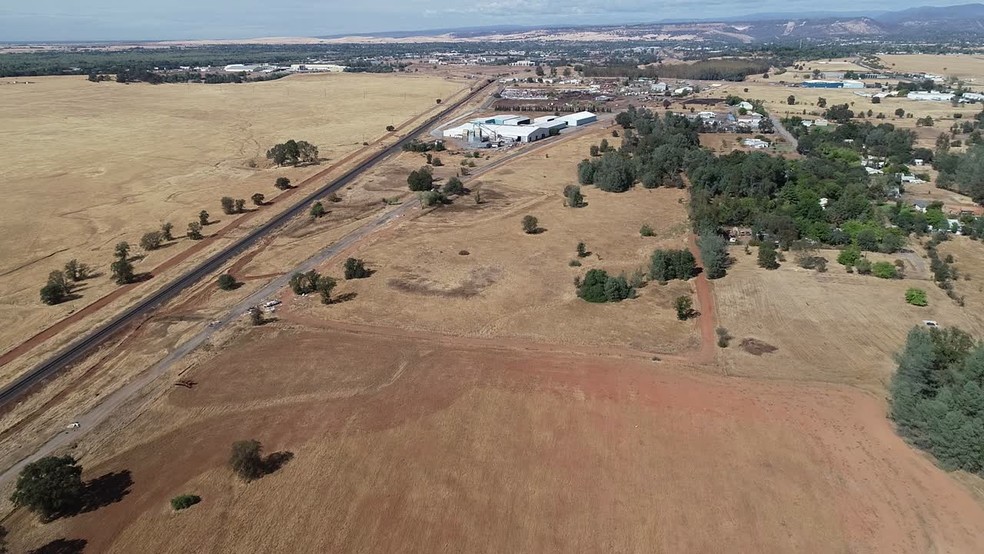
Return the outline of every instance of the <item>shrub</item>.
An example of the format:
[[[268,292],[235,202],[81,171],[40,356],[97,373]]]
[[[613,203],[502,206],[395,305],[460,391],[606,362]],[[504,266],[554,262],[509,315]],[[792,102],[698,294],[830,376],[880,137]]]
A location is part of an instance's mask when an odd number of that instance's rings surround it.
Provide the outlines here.
[[[715,330],[718,337],[717,345],[722,348],[728,347],[731,339],[733,338],[725,327],[719,327]]]
[[[640,229],[640,235],[644,237],[652,237],[656,234],[652,227],[648,224],[643,224]]]
[[[905,302],[911,305],[923,307],[928,305],[928,301],[926,293],[924,290],[916,288],[909,288],[905,293]]]
[[[310,207],[309,214],[312,219],[322,218],[327,212],[322,202],[317,201]]]
[[[250,320],[251,325],[256,326],[262,325],[264,323],[264,319],[262,310],[257,306],[251,306],[247,311],[248,316]]]
[[[441,192],[434,190],[429,190],[418,193],[418,197],[422,207],[426,208],[446,203],[448,201],[445,195]]]
[[[387,126],[386,127],[386,131],[389,132],[393,132],[396,130],[394,125],[389,125]]]
[[[539,230],[538,219],[534,216],[530,215],[526,215],[522,220],[522,225],[523,231],[527,234],[536,234]]]
[[[584,242],[579,242],[576,247],[576,251],[578,258],[583,258],[589,255],[586,249],[586,246]]]
[[[234,202],[234,209],[235,213],[242,213],[245,211],[245,207],[246,201],[243,199],[236,199]]]
[[[370,276],[371,272],[365,268],[364,261],[360,259],[353,258],[349,258],[345,261],[344,268],[344,277],[346,280],[355,279],[362,279]]]
[[[289,178],[281,176],[276,179],[274,186],[279,190],[286,190],[291,188],[291,181]]]
[[[251,197],[251,201],[257,206],[263,206],[265,199],[265,195],[261,193],[254,193]]]
[[[210,214],[205,210],[201,210],[199,213],[199,222],[200,226],[205,226],[209,224]]]
[[[78,282],[87,279],[91,274],[91,269],[87,264],[81,263],[76,259],[73,259],[66,263],[64,270],[66,277],[75,282]]]
[[[172,498],[170,502],[172,509],[179,511],[190,507],[200,502],[202,497],[190,494],[184,494]]]
[[[892,263],[885,261],[879,261],[872,264],[871,269],[872,274],[876,277],[884,279],[894,279],[899,278],[898,270]]]
[[[228,274],[223,274],[218,277],[217,284],[219,289],[226,291],[235,289],[237,287],[238,283],[232,275]]]
[[[412,171],[408,176],[407,180],[410,190],[415,192],[428,191],[433,188],[433,177],[429,168],[424,167],[420,169]]]
[[[860,250],[856,245],[851,245],[841,251],[836,259],[838,263],[846,267],[853,267],[861,258]]]
[[[171,241],[175,239],[172,234],[173,228],[173,224],[166,222],[162,224],[160,232],[163,240],[166,241]]]
[[[580,261],[576,260],[571,260],[568,265],[571,267],[581,267],[582,265],[582,263]]]
[[[865,275],[872,273],[872,264],[869,260],[865,258],[861,258],[855,265],[858,274]]]
[[[674,305],[676,310],[678,320],[686,320],[693,317],[694,313],[692,299],[688,296],[680,296],[675,299]]]
[[[230,197],[223,197],[220,199],[220,203],[223,213],[228,214],[233,214],[235,209],[235,200]]]

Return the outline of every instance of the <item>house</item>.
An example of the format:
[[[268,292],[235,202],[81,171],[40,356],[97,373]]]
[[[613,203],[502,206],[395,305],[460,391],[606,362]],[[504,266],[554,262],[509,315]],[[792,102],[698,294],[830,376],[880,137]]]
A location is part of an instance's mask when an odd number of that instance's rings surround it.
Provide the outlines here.
[[[917,166],[923,166],[925,162],[924,161],[924,160],[919,158],[915,158],[913,161],[913,163]]]
[[[764,149],[769,147],[771,145],[767,142],[759,139],[753,138],[742,139],[742,144],[747,147],[755,149]]]
[[[926,182],[921,179],[913,175],[909,174],[900,174],[900,179],[902,183],[912,183],[916,184]]]
[[[874,167],[866,166],[865,167],[866,172],[870,175],[876,175],[883,174],[882,170]]]
[[[733,243],[740,242],[747,240],[751,240],[754,236],[752,229],[748,227],[732,227],[728,232],[729,242]]]
[[[585,111],[566,115],[557,118],[566,122],[568,126],[576,127],[586,125],[597,121],[597,115],[591,112]]]
[[[750,103],[746,101],[743,101],[736,105],[738,109],[744,109],[748,111],[752,111],[755,107]]]
[[[911,100],[924,101],[939,101],[943,102],[950,101],[956,96],[952,93],[945,93],[934,91],[926,92],[918,91],[908,92],[907,98]]]
[[[917,211],[925,214],[931,202],[924,200],[916,200],[912,202],[912,207]]]
[[[669,85],[664,82],[658,82],[650,86],[651,91],[656,93],[665,94],[669,89]]]

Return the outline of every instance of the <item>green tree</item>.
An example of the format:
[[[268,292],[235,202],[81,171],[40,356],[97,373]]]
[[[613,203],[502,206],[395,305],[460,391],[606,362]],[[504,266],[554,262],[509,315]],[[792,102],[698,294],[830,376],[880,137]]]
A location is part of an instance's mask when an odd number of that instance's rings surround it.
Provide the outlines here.
[[[236,199],[234,203],[234,209],[235,213],[242,213],[245,211],[245,207],[246,201],[243,199]]]
[[[583,242],[578,242],[576,246],[576,252],[578,258],[585,258],[588,254],[585,243]]]
[[[117,285],[122,285],[134,282],[135,278],[134,267],[126,258],[119,258],[110,265],[112,278]]]
[[[264,322],[264,318],[262,310],[257,306],[251,306],[247,311],[248,316],[250,320],[251,325],[256,326],[262,325]]]
[[[25,507],[37,514],[45,521],[49,521],[60,515],[71,512],[81,505],[85,488],[81,479],[82,469],[71,455],[58,457],[49,456],[27,465],[20,473],[11,500],[16,506]]]
[[[709,279],[715,279],[723,277],[726,273],[729,258],[728,251],[728,243],[723,237],[712,231],[702,231],[697,238],[697,243],[698,247],[706,274]]]
[[[916,288],[908,288],[905,293],[905,301],[909,304],[922,307],[928,305],[927,295],[924,290]]]
[[[688,296],[678,296],[674,303],[678,320],[686,320],[693,317],[694,312],[692,299]]]
[[[203,239],[202,231],[202,226],[200,222],[190,222],[188,225],[187,237],[191,240],[199,240]]]
[[[49,275],[46,285],[40,289],[40,298],[43,303],[50,305],[58,304],[66,300],[71,292],[71,284],[64,273],[60,271],[52,271]]]
[[[203,227],[208,225],[209,223],[210,214],[205,210],[201,210],[199,213],[199,224]]]
[[[795,103],[795,96],[793,95],[789,95],[786,100],[788,105],[794,105]]]
[[[163,240],[166,241],[170,241],[174,240],[173,233],[173,226],[170,222],[166,222],[162,224],[160,232]]]
[[[905,114],[905,110],[901,108],[897,108],[894,113],[897,117],[903,117]]]
[[[66,263],[64,270],[67,277],[74,282],[82,281],[88,278],[91,274],[91,269],[87,264],[81,263],[76,259],[73,259]]]
[[[584,198],[579,185],[568,185],[564,188],[565,206],[576,208],[584,207]]]
[[[827,100],[823,97],[819,97],[817,102],[817,106],[821,108],[825,108],[827,104]]]
[[[527,215],[522,220],[522,225],[523,231],[527,234],[535,234],[539,231],[539,227],[538,220],[535,216]]]
[[[465,189],[461,180],[457,177],[451,177],[445,184],[442,188],[443,194],[448,195],[461,195],[465,193]]]
[[[433,176],[429,168],[424,167],[417,170],[412,171],[408,176],[407,180],[410,190],[415,192],[428,191],[433,189]]]
[[[274,187],[280,190],[287,190],[291,188],[291,181],[289,178],[281,176],[276,179]]]
[[[774,245],[768,242],[764,242],[759,246],[758,255],[758,266],[770,270],[778,269],[779,265],[777,252]]]
[[[143,249],[149,251],[158,249],[161,245],[163,241],[163,234],[159,231],[153,231],[144,234],[141,239],[140,244]]]
[[[251,196],[251,200],[255,206],[260,206],[264,205],[265,199],[265,195],[261,193],[255,193]]]
[[[580,184],[585,185],[590,185],[594,184],[595,165],[591,160],[585,159],[578,164],[578,179]]]
[[[248,481],[257,479],[265,474],[265,466],[261,455],[262,447],[261,443],[255,440],[243,440],[233,443],[229,464],[234,473],[242,479]]]
[[[124,241],[117,243],[114,249],[114,257],[121,259],[126,259],[129,257],[130,245]]]
[[[235,213],[235,200],[232,198],[227,196],[221,198],[220,202],[223,213],[229,215]]]
[[[310,217],[313,219],[321,218],[327,213],[324,206],[321,201],[316,201],[311,207],[309,211]]]
[[[338,282],[334,278],[327,276],[321,276],[316,282],[316,290],[320,295],[322,303],[326,305],[331,304],[332,300],[331,294]]]
[[[219,289],[226,291],[232,290],[236,288],[239,283],[237,281],[231,274],[223,274],[218,277],[217,284]]]
[[[346,280],[368,278],[372,273],[365,267],[363,259],[349,258],[344,262],[344,277]]]

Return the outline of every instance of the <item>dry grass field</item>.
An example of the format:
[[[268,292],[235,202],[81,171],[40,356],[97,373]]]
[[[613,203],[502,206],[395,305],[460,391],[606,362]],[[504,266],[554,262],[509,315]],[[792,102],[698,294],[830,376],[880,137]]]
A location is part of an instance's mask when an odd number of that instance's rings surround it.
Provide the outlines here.
[[[909,55],[880,55],[879,57],[890,70],[905,72],[922,72],[939,75],[946,77],[955,77],[962,80],[969,81],[967,86],[976,89],[984,85],[984,56],[963,54],[938,55],[920,54],[913,54]]]
[[[619,304],[591,305],[576,298],[573,280],[593,267],[630,275],[646,266],[655,247],[686,247],[686,191],[673,189],[644,190],[641,186],[622,194],[610,194],[585,186],[586,208],[573,209],[563,206],[563,186],[576,182],[575,161],[586,156],[589,146],[611,133],[600,125],[597,131],[537,151],[466,183],[476,192],[406,223],[402,227],[348,254],[365,260],[376,272],[368,279],[344,282],[337,288],[340,295],[355,295],[353,300],[325,307],[314,297],[297,298],[287,294],[287,307],[305,317],[433,331],[453,335],[513,337],[572,344],[623,345],[654,352],[672,352],[697,346],[694,323],[676,322],[673,299],[692,290],[688,283],[677,281],[663,286],[652,284],[639,290],[639,297]],[[391,180],[372,178],[363,186],[375,188],[389,181],[396,189],[375,193],[387,195],[405,191],[405,172],[419,162],[419,156],[405,155],[408,160]],[[538,217],[543,233],[524,235],[520,222],[527,213]],[[578,241],[584,241],[591,255],[580,260],[582,267],[570,267]],[[325,269],[327,273],[341,278],[343,258]],[[656,237],[640,237],[640,226],[647,223],[656,231]],[[266,273],[270,266],[245,268],[250,275]],[[481,195],[482,204],[474,203],[475,194]],[[448,162],[456,157],[441,155]]]
[[[799,268],[790,252],[779,270],[769,271],[757,267],[755,251],[752,247],[752,255],[746,255],[739,249],[733,249],[736,264],[723,279],[714,282],[720,321],[736,338],[725,352],[727,373],[752,377],[845,383],[883,392],[894,369],[893,355],[904,342],[906,333],[925,319],[932,319],[945,326],[957,326],[977,336],[984,336],[984,323],[977,310],[959,307],[928,278],[928,261],[915,254],[907,256],[906,279],[888,280],[848,273],[836,261],[837,251],[820,251],[829,261],[827,274]],[[912,286],[927,291],[930,305],[921,308],[905,304],[903,292]],[[754,338],[778,349],[774,352],[756,356],[745,351],[738,345],[744,338]],[[871,261],[890,261],[899,256],[869,254]]]
[[[21,511],[9,520],[15,550],[26,550],[59,538],[87,541],[87,552],[171,551],[466,552],[710,552],[726,547],[737,552],[979,552],[984,511],[960,485],[906,445],[891,430],[880,401],[866,393],[838,386],[764,383],[738,378],[686,376],[672,367],[641,360],[596,358],[491,347],[473,349],[366,334],[277,327],[247,331],[185,375],[199,383],[194,390],[173,389],[126,429],[114,429],[92,443],[86,478],[128,470],[134,483],[121,501],[94,512],[40,526]],[[295,457],[279,470],[247,485],[239,481],[224,467],[231,442],[245,438],[260,439],[267,453],[290,451]],[[203,503],[176,514],[166,501],[180,493],[200,494]]]
[[[75,311],[115,288],[106,276],[114,245],[123,239],[136,247],[142,234],[170,220],[179,236],[203,208],[220,224],[209,226],[206,233],[227,224],[232,218],[221,213],[219,197],[247,198],[257,191],[276,202],[275,178],[284,174],[296,182],[320,168],[270,169],[264,153],[273,144],[291,138],[313,142],[328,164],[384,135],[386,125],[397,125],[435,106],[435,98],[446,98],[468,86],[466,81],[402,75],[336,74],[292,77],[276,81],[243,85],[160,85],[92,83],[81,77],[30,78],[30,84],[11,84],[12,78],[0,82],[0,117],[5,131],[0,136],[0,150],[13,153],[0,170],[6,204],[0,228],[5,238],[0,247],[0,294],[7,319],[19,322],[0,331],[0,351],[5,351],[71,311]],[[87,282],[79,299],[53,307],[42,306],[37,295],[48,273],[74,257],[93,266],[104,275]],[[187,247],[190,241],[180,240],[167,248],[149,253],[136,267],[144,272]]]

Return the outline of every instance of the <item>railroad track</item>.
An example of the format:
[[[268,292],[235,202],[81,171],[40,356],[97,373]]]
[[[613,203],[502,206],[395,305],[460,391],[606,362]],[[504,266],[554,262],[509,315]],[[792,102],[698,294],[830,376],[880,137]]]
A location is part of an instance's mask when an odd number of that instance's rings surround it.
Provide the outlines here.
[[[262,225],[141,301],[114,317],[106,323],[65,348],[19,377],[0,391],[0,407],[7,406],[67,366],[77,361],[138,318],[154,310],[162,304],[174,298],[182,291],[219,269],[231,259],[253,246],[263,237],[284,225],[293,218],[304,213],[308,206],[318,198],[336,192],[382,160],[401,151],[402,146],[452,112],[481,94],[496,81],[487,80],[485,84],[427,119],[394,144],[374,154],[336,179],[310,193],[290,208]]]

